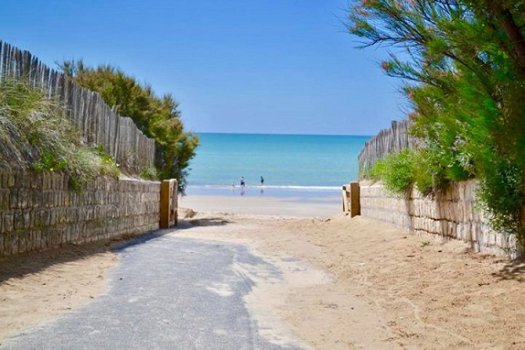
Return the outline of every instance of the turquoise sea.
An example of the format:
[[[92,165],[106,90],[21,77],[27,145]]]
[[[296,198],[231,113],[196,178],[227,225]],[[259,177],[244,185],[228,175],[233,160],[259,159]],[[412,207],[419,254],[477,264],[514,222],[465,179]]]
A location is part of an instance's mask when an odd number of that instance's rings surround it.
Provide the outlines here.
[[[266,134],[236,134],[214,133],[198,133],[201,142],[196,157],[192,160],[187,190],[187,194],[214,194],[239,193],[245,195],[263,194],[281,196],[315,196],[339,193],[341,185],[357,178],[358,172],[357,156],[369,136],[296,135]],[[242,192],[239,185],[241,176],[245,177],[246,187]],[[264,176],[264,186],[260,186],[260,176]]]

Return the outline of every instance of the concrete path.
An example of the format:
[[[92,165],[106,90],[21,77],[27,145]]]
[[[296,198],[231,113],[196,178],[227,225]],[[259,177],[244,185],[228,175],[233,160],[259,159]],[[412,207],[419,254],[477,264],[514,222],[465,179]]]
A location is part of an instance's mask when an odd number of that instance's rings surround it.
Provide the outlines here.
[[[238,263],[264,269],[273,278],[279,278],[280,272],[273,266],[251,254],[243,246],[183,238],[179,238],[174,234],[154,233],[135,240],[117,248],[120,259],[119,265],[110,272],[110,288],[107,295],[101,296],[88,305],[44,326],[27,331],[5,342],[1,349],[249,349],[296,349],[292,344],[272,344],[261,336],[256,322],[251,318],[242,298],[253,288],[253,282],[249,277],[233,267]]]

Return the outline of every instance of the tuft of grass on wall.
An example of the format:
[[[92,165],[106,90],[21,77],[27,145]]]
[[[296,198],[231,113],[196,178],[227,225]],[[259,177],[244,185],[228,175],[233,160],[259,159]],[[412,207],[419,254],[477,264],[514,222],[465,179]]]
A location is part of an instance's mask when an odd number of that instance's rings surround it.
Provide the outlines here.
[[[118,165],[104,150],[101,146],[94,147],[82,144],[80,135],[70,120],[65,117],[64,108],[56,101],[45,96],[40,90],[32,88],[27,83],[5,80],[0,83],[0,162],[10,166],[29,169],[39,172],[63,172],[69,175],[72,188],[80,190],[87,180],[100,175],[116,177],[120,175]]]
[[[155,167],[148,167],[150,168],[146,168],[140,173],[140,177],[143,179],[148,180],[158,180],[160,177],[158,171]]]

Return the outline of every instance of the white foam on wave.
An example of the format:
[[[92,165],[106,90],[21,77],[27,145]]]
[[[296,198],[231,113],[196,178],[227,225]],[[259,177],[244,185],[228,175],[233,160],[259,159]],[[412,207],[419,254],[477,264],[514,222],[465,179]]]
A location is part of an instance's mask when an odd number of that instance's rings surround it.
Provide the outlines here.
[[[246,188],[259,189],[274,189],[289,190],[312,191],[340,191],[342,186],[310,186],[288,185],[247,185]],[[188,189],[208,189],[227,190],[231,190],[233,186],[235,188],[240,188],[239,184],[235,184],[235,186],[229,185],[188,185]]]

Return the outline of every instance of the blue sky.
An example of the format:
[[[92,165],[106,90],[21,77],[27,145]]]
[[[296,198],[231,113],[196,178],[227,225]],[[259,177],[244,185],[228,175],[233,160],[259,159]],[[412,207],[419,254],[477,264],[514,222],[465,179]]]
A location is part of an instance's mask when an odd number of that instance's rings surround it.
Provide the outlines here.
[[[0,2],[1,23],[0,39],[29,50],[50,65],[65,59],[82,58],[89,66],[108,63],[118,66],[141,81],[150,83],[159,94],[171,92],[179,102],[187,129],[197,132],[225,132],[370,135],[389,125],[391,120],[403,118],[406,103],[399,91],[400,82],[385,75],[378,66],[384,51],[376,49],[359,50],[356,38],[346,33],[342,23],[349,0],[94,0],[86,1],[64,0],[5,0]]]

